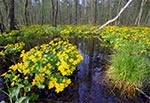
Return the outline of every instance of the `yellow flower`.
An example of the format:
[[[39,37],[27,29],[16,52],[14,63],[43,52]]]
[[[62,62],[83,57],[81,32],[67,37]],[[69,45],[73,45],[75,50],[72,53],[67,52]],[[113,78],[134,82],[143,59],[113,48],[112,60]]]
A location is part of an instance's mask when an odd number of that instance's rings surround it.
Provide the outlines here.
[[[51,89],[56,85],[54,83],[50,81],[48,84],[48,88]]]
[[[102,47],[107,46],[103,43],[98,44]]]
[[[119,47],[119,42],[116,42],[114,47],[117,48]]]
[[[144,50],[141,50],[141,54],[146,52],[145,48]]]
[[[65,61],[61,61],[62,68],[63,67],[68,69],[69,67],[69,66]]]
[[[27,76],[23,79],[27,80],[29,78]]]
[[[39,86],[41,82],[42,83],[43,83],[45,79],[43,75],[41,74],[37,75],[36,75],[32,82],[32,86],[37,85],[35,86]]]
[[[37,80],[33,79],[32,84],[32,86],[36,85],[36,81]]]
[[[63,91],[65,87],[66,86],[62,83],[59,84],[57,83],[56,82],[55,87],[56,87],[55,92],[58,93]]]
[[[11,84],[11,87],[13,87],[15,83],[14,80]]]
[[[61,65],[58,67],[58,69],[61,73],[63,76],[67,74],[64,67]]]
[[[73,63],[74,60],[71,58],[69,60],[70,63]]]
[[[47,74],[51,74],[50,70],[46,70],[45,73],[45,74],[49,75]]]
[[[68,86],[71,82],[71,80],[69,79],[68,80],[67,78],[66,83]]]
[[[49,62],[46,66],[50,69],[52,66]]]
[[[41,73],[45,72],[46,70],[46,65],[43,69],[42,67]]]
[[[102,38],[105,39],[108,37],[106,35],[102,35]]]
[[[30,70],[26,68],[23,67],[22,69],[24,74],[25,75],[31,72],[30,71]]]
[[[29,58],[30,60],[35,61],[36,60],[34,56],[32,54]]]
[[[59,66],[60,64],[60,62],[58,62],[57,61],[56,66]]]
[[[72,64],[75,65],[79,64],[78,63],[75,59]]]
[[[146,41],[146,44],[150,45],[148,44],[150,44],[150,40],[148,38]]]
[[[14,71],[16,71],[18,69],[18,65],[16,64],[17,65],[13,65],[8,68],[12,69]]]
[[[77,55],[77,60],[78,58],[79,62],[82,60],[83,60],[83,56],[79,55]]]
[[[40,51],[38,51],[34,54],[37,55],[39,57],[43,56],[42,55],[42,52]]]
[[[4,78],[7,74],[7,72],[4,73],[0,76],[4,76]]]
[[[3,55],[4,54],[3,51],[0,51],[0,55]]]
[[[12,81],[14,81],[21,75],[19,74],[13,78]]]
[[[48,82],[48,87],[49,89],[53,88],[56,84],[57,82],[57,78],[55,78],[51,77],[49,83]]]

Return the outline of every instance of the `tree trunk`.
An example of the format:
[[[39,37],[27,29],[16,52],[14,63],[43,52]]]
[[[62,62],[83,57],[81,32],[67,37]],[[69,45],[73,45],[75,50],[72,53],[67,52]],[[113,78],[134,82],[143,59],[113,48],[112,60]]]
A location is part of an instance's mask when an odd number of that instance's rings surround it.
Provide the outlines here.
[[[18,28],[16,28],[15,19],[15,12],[14,14],[15,6],[15,1],[14,0],[10,0],[10,30],[14,30]]]
[[[145,18],[145,24],[147,24],[147,26],[150,26],[150,11],[148,11],[147,16]]]
[[[70,18],[69,16],[70,20],[69,24],[72,24],[72,14],[71,9],[72,11],[72,5],[70,3],[70,10],[71,8],[70,13]]]
[[[108,20],[112,18],[112,0],[108,0],[108,13],[107,20]]]
[[[121,7],[122,0],[118,0],[117,5],[117,9],[116,7],[117,11],[116,9],[117,13],[118,13]],[[118,17],[119,18],[115,21],[115,25],[119,25],[120,23],[120,18]]]
[[[141,2],[140,11],[136,19],[135,24],[136,25],[140,26],[141,17],[143,12],[143,7],[147,0],[142,0]]]
[[[58,15],[59,19],[59,24],[63,24],[62,19],[62,12],[61,7],[57,10],[59,10],[59,17]],[[61,5],[61,4],[60,3],[60,5]]]
[[[54,22],[55,10],[54,2],[55,1],[51,0],[52,8],[52,24],[54,27]]]
[[[3,22],[5,23],[3,23],[6,28],[8,28],[10,23],[9,18],[9,8],[8,4],[10,3],[6,2],[6,0],[2,0],[4,4],[6,14],[3,14],[2,12],[3,17],[6,17],[2,19],[5,20]]]
[[[94,14],[94,24],[96,24],[97,20],[97,0],[95,0],[94,5],[95,5],[94,8],[95,6],[94,11],[95,9]]]
[[[42,0],[42,26],[44,23],[44,0]]]
[[[28,0],[26,0],[25,5],[25,24],[28,25],[29,25],[28,16],[28,7],[27,9],[28,5]]]
[[[1,10],[0,11],[0,33],[5,31],[5,29],[3,17]]]
[[[78,24],[78,0],[75,0],[75,24]]]
[[[90,9],[91,15],[90,19],[91,17],[90,23],[93,25],[95,25],[97,20],[97,0],[91,0],[90,2],[91,4]]]
[[[57,26],[57,22],[58,12],[58,0],[56,0],[55,12],[54,19],[54,26],[56,27]]]

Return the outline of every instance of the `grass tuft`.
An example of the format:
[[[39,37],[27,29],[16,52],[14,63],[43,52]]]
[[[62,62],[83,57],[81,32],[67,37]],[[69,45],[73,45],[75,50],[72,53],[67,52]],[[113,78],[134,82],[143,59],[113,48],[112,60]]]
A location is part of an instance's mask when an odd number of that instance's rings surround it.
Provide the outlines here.
[[[111,56],[111,64],[109,69],[108,69],[106,77],[110,79],[111,77],[111,81],[113,84],[114,88],[116,88],[120,89],[122,94],[134,95],[136,92],[135,88],[138,87],[138,88],[142,88],[144,83],[145,84],[146,84],[145,82],[148,77],[149,79],[149,74],[150,68],[149,59],[140,52],[142,48],[141,47],[143,46],[138,45],[133,42],[128,42],[118,48],[116,51],[116,53]]]

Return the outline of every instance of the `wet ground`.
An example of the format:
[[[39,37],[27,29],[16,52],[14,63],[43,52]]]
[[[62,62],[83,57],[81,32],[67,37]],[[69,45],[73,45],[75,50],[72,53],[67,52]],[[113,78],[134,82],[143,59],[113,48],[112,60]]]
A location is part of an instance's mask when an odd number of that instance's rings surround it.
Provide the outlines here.
[[[108,49],[104,48],[106,47],[101,47],[100,48],[98,39],[86,39],[72,38],[74,39],[70,39],[71,43],[77,45],[79,51],[84,58],[84,59],[77,68],[77,69],[72,77],[72,82],[70,86],[65,89],[66,90],[61,93],[57,94],[54,91],[54,90],[49,91],[45,90],[36,92],[40,94],[41,94],[39,100],[38,99],[37,103],[150,103],[147,99],[143,97],[131,99],[125,99],[113,94],[113,93],[109,92],[111,91],[105,83],[104,84],[105,80],[104,75],[105,75],[105,71],[104,67],[107,62],[108,59],[109,61],[109,56]],[[3,98],[1,94],[0,93],[0,98]]]

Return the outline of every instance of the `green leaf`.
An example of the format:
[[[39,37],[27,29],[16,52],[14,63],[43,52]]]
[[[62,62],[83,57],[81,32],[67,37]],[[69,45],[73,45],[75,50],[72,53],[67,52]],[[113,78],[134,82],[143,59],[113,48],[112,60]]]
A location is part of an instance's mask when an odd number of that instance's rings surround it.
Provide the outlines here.
[[[20,88],[16,87],[12,87],[14,88],[9,88],[9,97],[12,98],[16,97],[17,100],[20,90]]]
[[[45,85],[43,84],[41,84],[39,85],[38,86],[39,89],[44,89],[45,87]]]
[[[22,97],[18,99],[15,103],[29,103],[29,98],[27,97]]]
[[[30,97],[30,100],[34,101],[38,99],[39,95],[38,95],[34,93],[32,93]]]
[[[1,101],[0,103],[7,103],[5,101]]]

